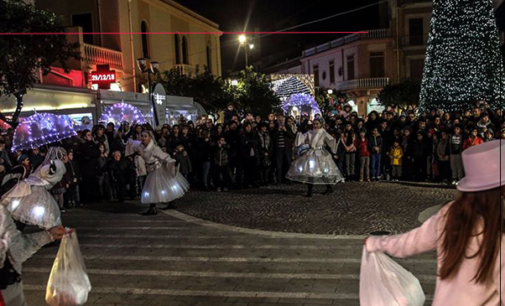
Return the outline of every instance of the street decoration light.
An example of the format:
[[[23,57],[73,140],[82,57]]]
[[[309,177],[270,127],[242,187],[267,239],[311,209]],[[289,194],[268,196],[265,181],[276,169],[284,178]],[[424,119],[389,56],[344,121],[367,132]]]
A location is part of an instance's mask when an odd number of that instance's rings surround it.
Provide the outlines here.
[[[242,35],[239,35],[238,40],[240,44],[240,46],[244,47],[245,59],[245,63],[246,69],[248,66],[248,50],[250,50],[254,49],[254,44],[249,44],[247,43],[248,39],[244,34],[240,34]]]

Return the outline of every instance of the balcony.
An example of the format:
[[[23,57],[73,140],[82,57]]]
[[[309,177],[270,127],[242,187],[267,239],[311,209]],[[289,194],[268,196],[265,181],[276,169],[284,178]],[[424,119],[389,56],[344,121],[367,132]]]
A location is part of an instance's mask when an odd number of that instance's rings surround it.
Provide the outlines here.
[[[371,30],[366,33],[360,33],[348,35],[338,39],[329,42],[310,49],[304,50],[303,53],[303,57],[306,57],[335,48],[360,40],[381,39],[392,37],[390,31],[387,29],[379,29],[375,30]]]
[[[338,91],[357,90],[380,89],[384,87],[389,84],[389,78],[383,77],[385,78],[373,78],[357,79],[348,81],[340,82],[336,84],[336,90]]]
[[[425,47],[427,44],[429,34],[425,34],[421,35],[405,36],[401,37],[400,43],[401,47]]]
[[[90,65],[104,65],[108,64],[112,68],[118,70],[123,70],[123,56],[121,52],[93,45],[87,44],[83,44],[83,60]]]
[[[181,74],[188,75],[188,76],[192,75],[196,75],[196,68],[190,65],[184,64],[176,64],[174,68]]]

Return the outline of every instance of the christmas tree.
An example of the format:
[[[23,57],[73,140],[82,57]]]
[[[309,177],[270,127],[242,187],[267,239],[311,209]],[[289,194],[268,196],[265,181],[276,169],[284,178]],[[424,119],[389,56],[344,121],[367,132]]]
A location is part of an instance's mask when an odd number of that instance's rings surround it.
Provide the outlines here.
[[[425,63],[420,99],[422,109],[439,108],[448,111],[455,111],[473,107],[476,101],[486,101],[493,107],[503,106],[505,93],[505,74],[499,47],[499,36],[491,0],[434,0],[434,5]]]

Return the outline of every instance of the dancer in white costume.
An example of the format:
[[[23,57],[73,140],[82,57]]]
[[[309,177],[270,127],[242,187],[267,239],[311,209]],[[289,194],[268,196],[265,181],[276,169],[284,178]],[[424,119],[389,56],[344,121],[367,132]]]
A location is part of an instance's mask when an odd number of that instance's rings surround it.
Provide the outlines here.
[[[1,201],[6,207],[16,221],[26,224],[34,225],[47,230],[55,226],[61,225],[61,213],[58,205],[49,191],[53,186],[61,180],[66,171],[65,165],[61,160],[66,154],[65,149],[52,147],[50,148],[42,165],[31,175],[17,184],[2,197]]]
[[[295,144],[298,147],[308,144],[308,150],[304,155],[293,161],[286,177],[291,180],[308,184],[308,197],[313,196],[313,185],[326,185],[326,190],[323,194],[328,194],[333,192],[332,185],[345,180],[332,158],[332,155],[324,148],[328,146],[334,154],[336,151],[336,140],[322,128],[321,120],[315,119],[313,125],[314,129],[304,134],[298,132]]]
[[[150,205],[149,210],[143,215],[153,215],[157,214],[156,204],[161,203],[169,203],[177,199],[182,197],[189,188],[189,184],[185,178],[179,173],[174,160],[168,154],[164,152],[156,144],[152,133],[148,131],[143,131],[141,135],[141,141],[128,140],[126,151],[126,156],[130,155],[135,152],[139,153],[145,161],[148,174],[142,192],[141,199],[141,203]]]

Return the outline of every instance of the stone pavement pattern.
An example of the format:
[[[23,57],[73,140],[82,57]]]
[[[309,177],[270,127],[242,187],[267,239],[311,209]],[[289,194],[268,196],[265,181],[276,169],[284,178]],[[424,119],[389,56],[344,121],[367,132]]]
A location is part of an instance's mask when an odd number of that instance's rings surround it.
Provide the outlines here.
[[[454,188],[440,188],[446,186],[423,183],[396,183],[388,182],[366,183],[350,182],[335,185],[333,194],[325,196],[320,194],[324,191],[324,187],[315,187],[315,194],[313,198],[305,197],[306,187],[300,184],[289,186],[271,186],[254,189],[237,190],[229,193],[219,192],[191,192],[178,202],[178,210],[193,216],[219,223],[241,227],[286,232],[291,232],[345,235],[349,234],[364,235],[374,231],[387,231],[393,233],[402,233],[421,225],[418,219],[420,213],[430,207],[444,203],[452,199],[456,192]]]
[[[362,248],[361,237],[330,238],[326,236],[310,236],[287,234],[250,234],[194,222],[175,211],[152,217],[143,217],[138,214],[145,209],[132,204],[103,203],[69,211],[64,214],[64,225],[77,229],[80,244],[93,287],[87,305],[108,306],[206,306],[288,305],[292,306],[327,305],[358,306],[359,272]],[[45,287],[58,247],[46,247],[25,263],[23,276],[28,303],[32,306],[44,305]],[[426,294],[430,297],[434,293],[436,264],[434,254],[427,254],[411,259],[397,261],[420,278]]]

